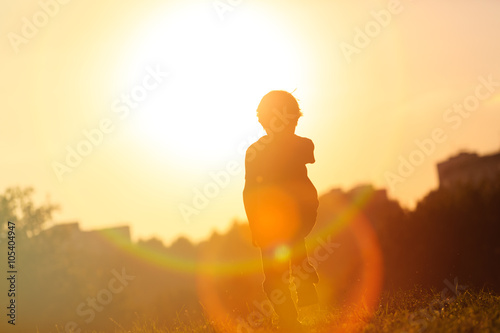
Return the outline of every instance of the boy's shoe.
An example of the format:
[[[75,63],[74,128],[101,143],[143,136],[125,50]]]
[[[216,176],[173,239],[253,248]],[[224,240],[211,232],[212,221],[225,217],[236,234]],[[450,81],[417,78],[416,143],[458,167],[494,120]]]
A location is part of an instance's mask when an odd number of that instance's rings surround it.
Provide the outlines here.
[[[319,302],[318,297],[318,295],[314,284],[306,282],[302,282],[297,290],[297,305],[298,307],[302,307],[311,305],[316,304]]]

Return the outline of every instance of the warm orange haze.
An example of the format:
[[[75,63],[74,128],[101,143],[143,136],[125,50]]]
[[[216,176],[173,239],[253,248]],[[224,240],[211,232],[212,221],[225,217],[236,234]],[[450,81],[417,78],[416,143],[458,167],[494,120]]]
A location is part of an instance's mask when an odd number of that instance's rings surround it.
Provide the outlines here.
[[[367,328],[386,292],[417,286],[445,288],[451,296],[440,300],[443,309],[469,286],[498,288],[499,270],[491,265],[500,255],[497,238],[500,192],[500,3],[492,0],[462,1],[451,0],[323,1],[208,0],[96,1],[65,0],[9,1],[0,2],[0,153],[0,228],[2,272],[7,274],[0,291],[19,288],[16,269],[27,272],[26,295],[16,305],[20,314],[23,301],[32,321],[41,327],[64,327],[64,332],[84,332],[88,329],[125,330],[134,313],[171,323],[193,314],[200,330],[252,332],[264,322],[272,327],[272,311],[296,324],[303,314],[293,304],[315,304],[362,309],[366,317],[347,311],[348,316],[333,315],[339,330]],[[416,315],[422,304],[394,311],[408,314],[411,327],[434,325]],[[269,92],[275,99],[265,109],[275,117],[266,119],[262,107]],[[16,225],[12,222],[19,214],[30,217]],[[60,312],[59,321],[45,322],[55,312]],[[46,281],[51,280],[39,289],[32,281]],[[41,301],[53,297],[52,308]]]
[[[169,242],[182,234],[197,240],[207,237],[213,228],[224,231],[234,218],[244,219],[242,200],[244,150],[263,133],[255,121],[255,109],[260,98],[273,88],[293,91],[306,114],[296,132],[315,140],[317,164],[310,168],[310,175],[321,194],[333,187],[349,188],[363,182],[389,189],[390,195],[409,207],[438,183],[433,165],[464,149],[490,153],[500,147],[498,84],[482,88],[478,110],[448,113],[455,103],[461,103],[485,81],[499,82],[498,63],[499,5],[494,1],[462,2],[400,1],[386,26],[369,33],[367,40],[357,34],[376,20],[372,13],[388,8],[385,2],[352,5],[323,2],[314,6],[299,2],[243,2],[233,7],[218,7],[208,2],[111,2],[101,5],[70,1],[41,27],[25,25],[41,9],[37,3],[3,2],[2,7],[2,65],[3,116],[1,124],[4,187],[14,184],[34,186],[41,200],[47,194],[62,206],[56,221],[80,221],[84,229],[130,223],[134,239],[156,235]],[[420,148],[415,142],[431,139],[435,128],[442,128],[441,140],[408,177],[390,187],[386,172],[398,173],[401,160]],[[202,191],[223,170],[231,177],[216,190],[218,195],[193,207],[197,191]],[[178,206],[194,208],[187,224]],[[96,142],[87,147],[83,142],[94,134]],[[71,156],[80,149],[82,157]]]

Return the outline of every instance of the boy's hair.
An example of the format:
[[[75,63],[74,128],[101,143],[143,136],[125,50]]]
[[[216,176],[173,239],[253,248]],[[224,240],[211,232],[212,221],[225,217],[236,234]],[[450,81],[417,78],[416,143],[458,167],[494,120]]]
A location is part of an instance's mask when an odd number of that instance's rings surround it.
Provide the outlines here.
[[[275,90],[266,94],[259,103],[257,110],[257,116],[260,124],[265,128],[270,128],[272,120],[278,117],[277,113],[295,115],[296,119],[292,118],[288,126],[296,126],[299,118],[303,115],[295,98],[291,93],[281,90]]]

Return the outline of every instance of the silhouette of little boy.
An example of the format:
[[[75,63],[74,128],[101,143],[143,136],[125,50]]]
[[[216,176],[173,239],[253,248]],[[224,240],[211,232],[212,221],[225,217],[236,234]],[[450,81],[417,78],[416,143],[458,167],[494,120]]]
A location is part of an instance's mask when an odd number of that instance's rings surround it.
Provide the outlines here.
[[[314,284],[318,283],[318,276],[315,269],[309,262],[304,239],[309,233],[315,223],[318,204],[317,191],[307,175],[306,163],[315,163],[313,151],[314,147],[312,140],[294,135],[298,119],[302,115],[296,99],[287,91],[271,91],[263,97],[257,109],[258,120],[267,133],[247,149],[245,161],[245,185],[243,196],[245,208],[252,234],[254,244],[261,248],[264,276],[263,288],[280,319],[279,325],[289,332],[300,329],[300,324],[297,319],[297,310],[291,296],[290,287],[290,271],[297,291],[298,307],[317,303],[317,294]]]

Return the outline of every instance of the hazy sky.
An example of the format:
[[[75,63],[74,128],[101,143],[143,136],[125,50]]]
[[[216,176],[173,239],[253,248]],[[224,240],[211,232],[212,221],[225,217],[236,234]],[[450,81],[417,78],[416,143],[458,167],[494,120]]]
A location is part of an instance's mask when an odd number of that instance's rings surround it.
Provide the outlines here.
[[[409,207],[438,184],[435,164],[464,149],[486,154],[500,150],[500,2],[494,0],[390,1],[239,1],[135,1],[129,0],[91,1],[4,1],[0,2],[0,89],[1,93],[0,140],[0,189],[15,185],[35,187],[39,203],[48,195],[63,208],[55,217],[58,222],[78,220],[84,230],[127,224],[131,225],[134,239],[158,236],[169,242],[182,234],[198,240],[207,236],[215,228],[222,231],[235,219],[245,219],[241,195],[244,182],[243,155],[245,148],[259,137],[260,130],[254,113],[263,94],[274,89],[294,90],[304,114],[296,132],[315,141],[316,164],[308,166],[310,177],[322,194],[335,186],[347,189],[365,182],[389,189],[389,194]],[[414,169],[400,174],[401,158],[414,162]],[[198,212],[186,221],[179,207],[186,212]],[[198,192],[209,192],[209,200],[200,199]],[[402,178],[389,183],[388,172]]]

